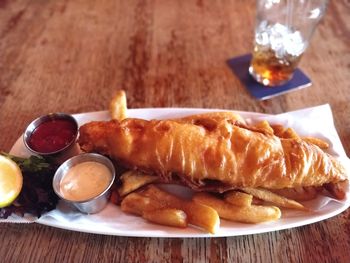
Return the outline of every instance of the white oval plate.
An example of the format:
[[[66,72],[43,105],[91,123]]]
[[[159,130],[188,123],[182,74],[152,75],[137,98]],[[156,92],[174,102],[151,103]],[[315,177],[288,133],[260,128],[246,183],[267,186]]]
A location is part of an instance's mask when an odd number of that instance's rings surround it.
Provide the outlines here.
[[[34,222],[46,225],[69,230],[109,235],[143,237],[176,237],[180,238],[189,237],[223,237],[255,234],[292,228],[318,222],[334,216],[344,211],[350,206],[349,190],[348,188],[345,200],[340,201],[321,195],[314,200],[305,203],[306,206],[312,208],[312,212],[304,212],[293,210],[282,210],[282,216],[279,221],[259,224],[245,224],[221,220],[221,225],[219,231],[213,235],[191,226],[185,229],[173,228],[150,223],[139,217],[123,213],[118,206],[110,204],[100,213],[92,215],[85,215],[78,212],[61,201],[56,209],[45,214]],[[328,104],[298,111],[276,115],[269,115],[245,112],[238,112],[248,121],[257,121],[265,119],[272,123],[278,123],[293,128],[300,134],[306,136],[315,136],[328,139],[331,145],[330,154],[342,159],[347,166],[349,162],[334,126],[331,110]],[[147,109],[128,109],[128,117],[134,117],[148,119],[162,119],[179,117],[218,110],[183,108],[152,108]],[[109,115],[107,111],[75,114],[74,116],[80,125],[93,120],[109,120]],[[10,150],[10,154],[21,156],[29,156],[30,154],[26,149],[20,137]],[[174,186],[166,186],[171,190],[180,195],[187,195],[190,190],[184,187]]]

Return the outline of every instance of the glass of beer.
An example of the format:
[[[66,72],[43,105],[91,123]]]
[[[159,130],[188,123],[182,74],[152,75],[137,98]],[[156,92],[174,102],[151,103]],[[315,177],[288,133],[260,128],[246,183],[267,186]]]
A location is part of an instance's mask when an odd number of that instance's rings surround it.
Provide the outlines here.
[[[327,0],[256,0],[256,5],[257,9],[254,48],[250,65],[249,72],[257,82],[270,87],[282,85],[291,79],[296,68],[309,43],[312,35],[318,23],[325,13],[328,2]]]

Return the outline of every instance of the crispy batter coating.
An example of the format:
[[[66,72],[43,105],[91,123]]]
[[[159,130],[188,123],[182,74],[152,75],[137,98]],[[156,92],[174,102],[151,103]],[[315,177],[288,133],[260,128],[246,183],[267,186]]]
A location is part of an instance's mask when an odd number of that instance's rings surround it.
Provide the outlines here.
[[[158,120],[126,119],[122,121],[93,122],[83,125],[80,129],[79,144],[84,151],[101,153],[109,156],[113,159],[130,167],[159,175],[166,182],[179,181],[195,189],[203,189],[221,192],[231,188],[240,187],[262,187],[272,189],[305,186],[319,186],[330,182],[334,183],[348,179],[343,166],[335,159],[316,146],[299,139],[283,139],[263,130],[249,128],[239,116],[234,114],[222,113],[197,115],[175,120]]]

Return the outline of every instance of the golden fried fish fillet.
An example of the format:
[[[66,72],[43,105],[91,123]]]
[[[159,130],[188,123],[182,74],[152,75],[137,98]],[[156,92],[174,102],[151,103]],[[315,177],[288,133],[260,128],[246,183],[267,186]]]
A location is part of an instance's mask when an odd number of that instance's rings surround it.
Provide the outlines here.
[[[290,188],[304,186],[320,186],[326,183],[334,183],[348,179],[345,170],[336,159],[324,152],[318,147],[299,139],[284,139],[267,132],[248,127],[239,115],[223,112],[215,114],[207,114],[190,116],[185,118],[172,120],[158,120],[126,119],[122,121],[93,122],[83,125],[80,129],[79,143],[82,149],[87,152],[97,152],[106,155],[130,168],[137,169],[159,175],[163,182],[180,182],[198,190],[208,190],[220,192],[237,187],[261,187],[271,189]]]

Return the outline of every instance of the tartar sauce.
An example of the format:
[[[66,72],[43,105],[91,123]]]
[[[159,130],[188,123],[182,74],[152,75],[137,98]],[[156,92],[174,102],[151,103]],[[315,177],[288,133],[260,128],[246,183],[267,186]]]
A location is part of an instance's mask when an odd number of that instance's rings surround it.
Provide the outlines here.
[[[97,196],[103,192],[107,188],[111,181],[112,175],[109,169],[104,165],[100,163],[92,161],[88,161],[76,165],[71,168],[61,181],[60,186],[60,191],[63,197],[68,200],[75,201],[82,201],[90,199]]]

